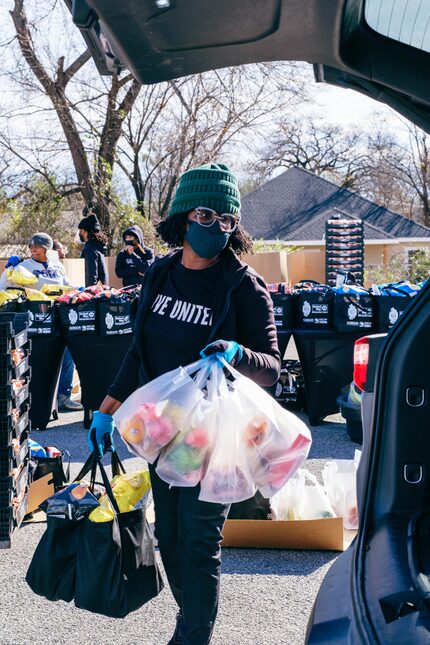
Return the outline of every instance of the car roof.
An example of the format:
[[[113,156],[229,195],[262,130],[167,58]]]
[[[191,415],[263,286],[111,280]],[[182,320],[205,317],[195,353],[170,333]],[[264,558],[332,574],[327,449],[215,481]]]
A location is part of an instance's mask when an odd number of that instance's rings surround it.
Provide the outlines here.
[[[65,0],[92,53],[100,72],[104,75],[126,66],[141,83],[149,84],[169,80],[217,68],[249,63],[286,60],[313,63],[316,80],[359,91],[394,108],[413,122],[430,132],[430,11],[413,0],[405,0],[397,5],[395,0],[280,0],[218,0],[212,2],[196,0]],[[397,9],[401,4],[403,13]]]

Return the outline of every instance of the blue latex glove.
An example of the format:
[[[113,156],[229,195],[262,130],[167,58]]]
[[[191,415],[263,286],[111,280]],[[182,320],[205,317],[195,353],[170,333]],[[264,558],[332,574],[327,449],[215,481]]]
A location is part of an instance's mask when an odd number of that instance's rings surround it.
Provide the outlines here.
[[[218,340],[208,344],[200,353],[200,357],[205,358],[214,354],[222,358],[233,367],[239,363],[243,355],[243,348],[235,341]]]
[[[91,452],[95,449],[91,437],[93,432],[95,431],[95,439],[100,454],[103,455],[108,450],[114,450],[113,433],[115,427],[113,419],[111,415],[96,411],[93,415],[92,423],[87,438],[88,446]]]
[[[19,256],[15,255],[13,255],[9,257],[5,265],[5,268],[14,267],[19,264],[22,260]]]

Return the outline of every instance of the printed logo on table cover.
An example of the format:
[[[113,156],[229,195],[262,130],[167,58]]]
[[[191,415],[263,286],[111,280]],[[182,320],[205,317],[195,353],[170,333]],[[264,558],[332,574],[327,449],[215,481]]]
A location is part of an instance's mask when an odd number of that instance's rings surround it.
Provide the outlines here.
[[[114,325],[114,318],[111,313],[108,312],[105,317],[105,321],[107,329],[111,330]]]
[[[73,325],[77,322],[78,318],[78,314],[77,313],[74,309],[70,309],[68,315],[70,323]]]
[[[30,325],[32,325],[34,321],[35,317],[33,312],[31,311],[28,312],[29,317],[29,321]]]
[[[311,312],[311,306],[309,302],[305,300],[302,306],[302,312],[304,317],[308,317]]]
[[[392,325],[397,321],[399,317],[399,313],[398,310],[393,307],[392,306],[389,312],[389,321]]]
[[[348,318],[349,320],[353,320],[357,317],[358,313],[357,307],[355,307],[352,303],[348,306],[347,315],[348,313]]]

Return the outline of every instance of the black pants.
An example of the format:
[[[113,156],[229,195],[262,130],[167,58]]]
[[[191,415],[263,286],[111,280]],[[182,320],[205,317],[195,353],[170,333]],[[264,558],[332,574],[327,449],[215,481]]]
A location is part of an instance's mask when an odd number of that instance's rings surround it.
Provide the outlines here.
[[[207,645],[211,638],[218,608],[220,578],[222,529],[229,510],[229,506],[198,501],[200,486],[187,488],[171,487],[157,476],[154,465],[149,466],[150,470],[156,518],[155,533],[163,563],[172,593],[183,615],[181,634],[185,645]]]

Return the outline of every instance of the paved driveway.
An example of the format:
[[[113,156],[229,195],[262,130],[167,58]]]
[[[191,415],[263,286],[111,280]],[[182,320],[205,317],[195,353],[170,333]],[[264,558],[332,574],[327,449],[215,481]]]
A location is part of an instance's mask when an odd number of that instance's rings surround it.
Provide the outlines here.
[[[312,551],[225,549],[223,556],[222,583],[219,615],[212,645],[299,645],[303,642],[308,617],[320,583],[337,553]],[[85,612],[63,602],[52,603],[33,594],[27,586],[24,579],[29,562],[44,528],[44,524],[29,523],[13,535],[13,548],[0,552],[1,593],[0,598],[0,645],[165,645],[171,636],[175,621],[175,605],[167,589],[143,608],[124,619],[110,619]],[[314,441],[307,466],[318,473],[326,460],[332,458],[352,458],[356,447],[349,439],[340,417],[330,417],[322,425],[312,429]],[[48,432],[32,433],[33,439],[45,445],[55,445],[70,452],[72,459],[72,474],[77,472],[86,457],[86,432],[80,422],[81,414],[63,414]],[[120,446],[120,454],[124,458],[127,470],[137,469],[140,463]]]

